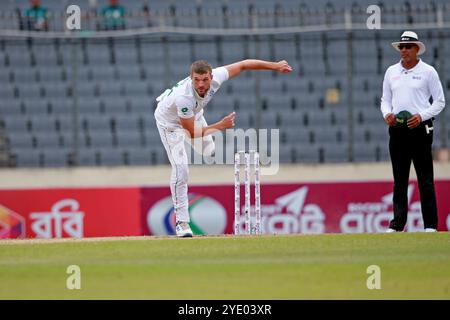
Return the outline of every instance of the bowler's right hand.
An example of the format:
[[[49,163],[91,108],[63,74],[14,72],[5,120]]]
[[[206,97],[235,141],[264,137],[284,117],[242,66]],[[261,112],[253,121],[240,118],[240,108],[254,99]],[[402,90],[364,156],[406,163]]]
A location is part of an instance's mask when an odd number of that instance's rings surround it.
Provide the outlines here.
[[[385,122],[390,126],[395,126],[397,123],[395,115],[392,113],[388,113],[390,114],[387,114],[385,118]]]
[[[226,129],[234,127],[234,121],[237,113],[233,112],[223,118],[221,121],[224,130],[225,129]]]

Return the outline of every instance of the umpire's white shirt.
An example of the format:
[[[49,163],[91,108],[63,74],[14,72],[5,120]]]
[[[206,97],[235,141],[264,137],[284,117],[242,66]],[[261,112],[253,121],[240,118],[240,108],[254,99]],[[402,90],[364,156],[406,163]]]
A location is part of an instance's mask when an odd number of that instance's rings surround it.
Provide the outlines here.
[[[389,67],[386,71],[383,83],[383,94],[381,100],[381,110],[384,118],[390,113],[396,114],[404,110],[408,111],[412,114],[419,114],[423,122],[436,116],[441,112],[445,105],[445,99],[441,83],[438,74],[434,68],[421,60],[413,69],[405,69],[402,65],[401,61],[398,63]],[[434,99],[431,105],[429,101],[430,96]]]

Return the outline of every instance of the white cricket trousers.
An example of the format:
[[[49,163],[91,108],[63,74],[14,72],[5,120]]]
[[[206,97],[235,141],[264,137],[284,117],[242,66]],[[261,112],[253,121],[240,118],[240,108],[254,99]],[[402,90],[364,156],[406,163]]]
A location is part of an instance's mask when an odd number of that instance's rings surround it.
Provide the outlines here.
[[[190,139],[187,135],[185,129],[168,129],[161,126],[157,123],[158,130],[172,167],[170,182],[170,188],[177,221],[189,222],[190,220],[188,208],[189,208],[188,192],[188,176],[189,172],[188,165],[188,159],[186,149],[190,145],[194,148],[195,152],[207,156],[213,156],[215,149],[215,145],[211,135],[206,136],[202,138]],[[202,115],[197,121],[201,123],[203,126],[207,126],[207,122]],[[201,143],[195,141],[200,139]],[[201,150],[197,149],[201,146]],[[185,144],[186,141],[188,145]]]

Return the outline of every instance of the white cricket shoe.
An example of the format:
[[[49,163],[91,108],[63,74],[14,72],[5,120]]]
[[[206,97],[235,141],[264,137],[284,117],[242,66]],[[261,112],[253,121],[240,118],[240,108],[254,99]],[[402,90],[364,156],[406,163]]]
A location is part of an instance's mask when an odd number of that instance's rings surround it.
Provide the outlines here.
[[[397,230],[390,228],[389,227],[386,231],[386,233],[392,233],[399,232]]]
[[[425,228],[425,232],[437,232],[437,230],[433,228]]]
[[[176,235],[179,237],[192,237],[193,235],[193,233],[190,227],[188,222],[178,221],[176,224]]]

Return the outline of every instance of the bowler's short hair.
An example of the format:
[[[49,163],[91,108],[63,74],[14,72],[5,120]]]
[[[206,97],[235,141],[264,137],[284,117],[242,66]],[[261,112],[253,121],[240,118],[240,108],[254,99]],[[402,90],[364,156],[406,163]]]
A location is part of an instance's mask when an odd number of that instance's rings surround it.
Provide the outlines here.
[[[194,73],[201,74],[212,73],[212,67],[207,61],[203,60],[200,60],[193,62],[191,66],[191,75]]]

